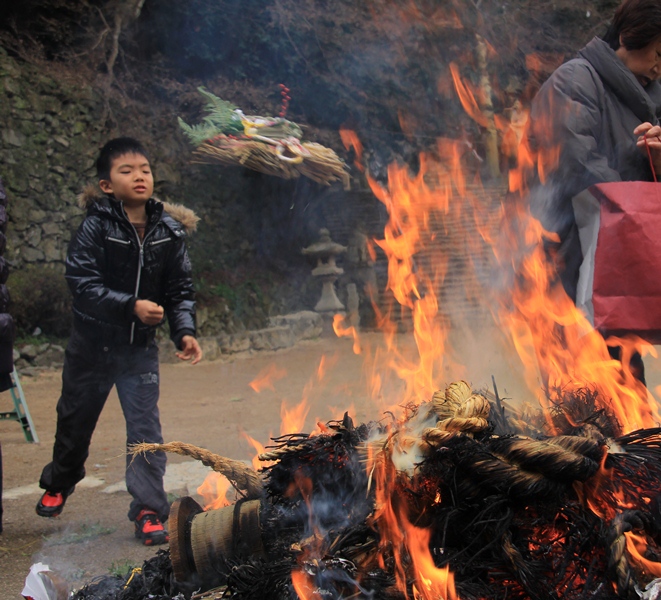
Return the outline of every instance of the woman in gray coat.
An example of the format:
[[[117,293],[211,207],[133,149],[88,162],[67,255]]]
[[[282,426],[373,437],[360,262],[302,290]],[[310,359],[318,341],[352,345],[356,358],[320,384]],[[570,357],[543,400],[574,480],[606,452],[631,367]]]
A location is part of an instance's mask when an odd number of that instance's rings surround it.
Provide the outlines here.
[[[579,51],[578,56],[559,67],[544,84],[533,101],[529,123],[528,138],[532,151],[537,152],[545,177],[531,187],[531,210],[547,230],[557,233],[560,241],[548,248],[557,266],[560,279],[569,296],[575,300],[579,269],[583,259],[571,199],[593,184],[618,181],[654,180],[643,137],[647,139],[658,173],[661,178],[661,146],[659,120],[661,113],[661,0],[625,0],[615,13],[612,23],[603,39],[595,38]],[[631,362],[634,373],[643,381],[642,362],[639,355]],[[611,353],[617,357],[620,349],[615,347]]]

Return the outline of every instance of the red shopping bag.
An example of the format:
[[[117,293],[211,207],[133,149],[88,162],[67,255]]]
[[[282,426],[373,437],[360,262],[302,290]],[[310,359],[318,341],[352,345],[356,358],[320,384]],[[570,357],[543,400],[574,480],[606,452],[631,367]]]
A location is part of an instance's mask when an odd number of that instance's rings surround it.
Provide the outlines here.
[[[661,343],[661,183],[636,181],[605,183],[592,186],[573,199],[574,209],[584,258],[580,273],[577,294],[577,303],[592,319],[594,327],[607,334],[620,335],[632,332],[652,343]]]

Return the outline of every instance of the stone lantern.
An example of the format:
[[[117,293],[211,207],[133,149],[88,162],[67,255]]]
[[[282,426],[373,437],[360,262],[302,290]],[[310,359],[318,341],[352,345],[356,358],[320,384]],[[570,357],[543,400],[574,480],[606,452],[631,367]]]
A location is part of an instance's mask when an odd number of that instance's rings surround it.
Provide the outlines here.
[[[323,227],[319,232],[320,236],[318,241],[303,249],[302,253],[317,260],[316,266],[312,271],[312,275],[319,278],[322,282],[322,292],[321,296],[314,309],[320,313],[333,313],[344,310],[344,306],[337,296],[334,285],[338,277],[345,271],[336,265],[336,256],[347,251],[347,247],[332,241],[329,230]]]

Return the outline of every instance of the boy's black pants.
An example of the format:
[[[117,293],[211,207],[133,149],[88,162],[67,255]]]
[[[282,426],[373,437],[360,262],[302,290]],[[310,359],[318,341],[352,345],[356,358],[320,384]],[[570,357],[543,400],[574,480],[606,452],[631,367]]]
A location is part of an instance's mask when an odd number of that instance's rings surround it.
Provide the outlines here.
[[[158,348],[153,342],[150,346],[98,346],[74,330],[66,350],[62,379],[62,393],[57,405],[57,425],[52,461],[43,470],[40,480],[40,487],[55,492],[67,491],[83,479],[92,435],[103,407],[112,388],[116,386],[126,424],[127,445],[140,442],[163,443],[158,407],[159,383]],[[146,456],[126,457],[126,482],[129,493],[134,497],[127,516],[133,521],[144,507],[154,510],[162,521],[168,520],[169,506],[163,486],[166,458],[164,453],[160,452]]]

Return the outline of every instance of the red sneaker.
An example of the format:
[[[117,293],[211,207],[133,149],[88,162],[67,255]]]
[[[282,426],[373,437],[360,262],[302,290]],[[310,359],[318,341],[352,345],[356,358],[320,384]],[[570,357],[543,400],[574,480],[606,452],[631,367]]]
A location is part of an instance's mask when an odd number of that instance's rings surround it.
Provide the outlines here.
[[[47,490],[43,494],[36,506],[36,513],[40,516],[50,518],[58,516],[62,511],[68,497],[74,490],[74,488],[72,488],[65,492],[55,492]]]
[[[138,515],[135,522],[135,537],[141,539],[142,543],[148,546],[162,544],[169,542],[169,535],[155,512],[144,508]]]

